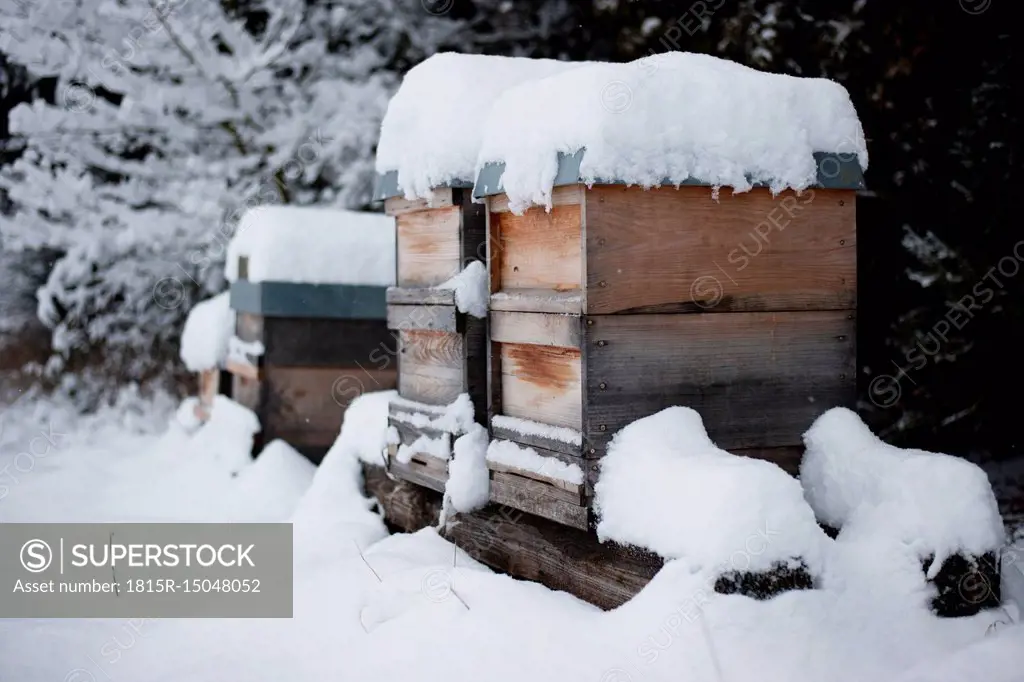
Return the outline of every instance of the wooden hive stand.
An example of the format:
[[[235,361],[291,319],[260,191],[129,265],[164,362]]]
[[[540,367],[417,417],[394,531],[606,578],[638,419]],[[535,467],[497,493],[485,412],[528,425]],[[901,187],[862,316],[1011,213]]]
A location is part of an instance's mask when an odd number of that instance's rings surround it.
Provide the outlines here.
[[[799,194],[789,190],[774,196],[764,187],[738,194],[697,184],[646,190],[613,183],[585,186],[578,173],[583,152],[560,156],[550,212],[537,205],[515,216],[501,187],[501,164],[484,166],[474,192],[487,202],[487,247],[490,272],[489,413],[492,438],[512,441],[546,458],[577,464],[586,475],[579,490],[567,491],[540,472],[492,465],[491,501],[585,529],[599,467],[612,435],[630,422],[673,405],[691,406],[701,414],[710,436],[721,447],[742,455],[768,459],[795,473],[801,451],[801,435],[825,408],[853,404],[855,393],[856,236],[854,191],[863,185],[857,161],[820,154],[818,185]],[[575,438],[552,438],[550,426],[568,428]]]
[[[394,388],[398,372],[392,367],[375,367],[372,358],[394,355],[394,343],[386,325],[385,287],[376,286],[282,282],[251,282],[246,279],[247,266],[242,256],[238,268],[239,277],[231,284],[231,306],[237,312],[236,335],[241,347],[262,348],[262,352],[242,357],[236,352],[227,365],[233,376],[234,399],[255,411],[263,427],[256,450],[277,437],[285,440],[313,461],[318,463],[336,439],[347,404],[362,393]]]
[[[387,289],[387,326],[397,340],[398,400],[389,407],[389,425],[398,433],[398,441],[389,447],[387,465],[391,475],[442,492],[447,480],[447,461],[422,450],[415,450],[406,462],[397,457],[399,446],[414,446],[419,438],[453,440],[459,435],[421,424],[424,418],[437,418],[444,407],[464,393],[469,395],[476,411],[476,421],[486,424],[486,321],[458,311],[453,290],[437,287],[461,272],[466,265],[484,258],[486,220],[482,204],[473,202],[471,183],[458,182],[434,189],[430,200],[406,200],[398,187],[395,171],[379,176],[374,199],[384,202],[385,212],[396,219],[397,285]]]

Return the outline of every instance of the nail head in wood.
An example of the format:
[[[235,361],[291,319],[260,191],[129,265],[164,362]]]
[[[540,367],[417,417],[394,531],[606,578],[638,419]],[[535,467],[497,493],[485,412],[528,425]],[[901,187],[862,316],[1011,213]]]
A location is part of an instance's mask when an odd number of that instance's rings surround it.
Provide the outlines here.
[[[607,426],[605,424],[601,424],[599,427],[600,432],[601,431],[605,431],[607,430]]]
[[[607,282],[602,280],[602,281],[599,282],[599,286],[602,287],[602,288],[607,286]]]
[[[845,240],[840,240],[840,245],[845,245]]]
[[[602,390],[604,390],[608,387],[607,386],[606,382],[600,382],[599,384],[599,388]]]
[[[597,344],[599,347],[603,347],[606,345],[606,341],[602,340],[601,340],[597,342]]]

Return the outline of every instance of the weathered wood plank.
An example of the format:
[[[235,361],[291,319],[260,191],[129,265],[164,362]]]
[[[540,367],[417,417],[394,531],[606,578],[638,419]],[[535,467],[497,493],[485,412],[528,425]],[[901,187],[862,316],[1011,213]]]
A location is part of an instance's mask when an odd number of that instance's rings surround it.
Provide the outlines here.
[[[407,368],[400,370],[398,381],[398,389],[401,397],[429,404],[444,405],[452,403],[464,390],[462,375],[440,376],[436,374],[418,374]]]
[[[491,311],[490,318],[492,340],[501,343],[524,344],[550,346],[569,348],[580,348],[582,340],[582,321],[581,316],[557,314]]]
[[[266,318],[264,326],[264,364],[283,366],[327,367],[334,366],[380,366],[379,358],[394,357],[397,345],[394,333],[388,330],[385,320],[342,320],[307,318]]]
[[[552,497],[567,501],[577,505],[582,504],[584,495],[584,483],[571,483],[545,474],[543,466],[536,471],[507,465],[496,462],[488,461],[488,467],[492,474],[492,480],[502,480],[514,485],[528,486],[530,481],[542,484],[543,488],[537,489]],[[529,479],[526,482],[520,479]]]
[[[497,425],[491,420],[491,434],[493,439],[509,440],[536,449],[542,454],[549,452],[558,454],[561,460],[569,463],[573,463],[583,456],[582,444],[569,443],[555,439],[528,433],[524,433]]]
[[[582,428],[581,410],[582,398],[580,351],[574,349],[514,344],[500,344],[502,413],[508,416],[518,417],[544,423],[578,429]]]
[[[438,472],[435,468],[428,467],[415,460],[405,463],[396,460],[397,446],[389,445],[388,472],[397,478],[443,493],[448,477],[447,472]]]
[[[568,185],[553,188],[552,193],[552,206],[559,206],[580,205],[583,201],[583,193],[586,188],[582,185]],[[509,205],[507,195],[503,194],[499,194],[487,197],[487,207],[490,212],[495,213],[500,213],[509,212]]]
[[[454,189],[445,187],[441,187],[433,189],[431,199],[420,199],[408,200],[403,197],[392,197],[385,200],[385,213],[390,216],[399,216],[420,211],[451,207],[454,202]]]
[[[587,418],[585,440],[601,454],[606,443],[616,431],[632,421],[673,405],[689,406],[700,412],[711,438],[723,449],[799,446],[802,435],[824,408],[851,404],[855,397],[855,324],[852,313],[840,311],[778,313],[742,313],[715,315],[612,315],[587,318],[594,323],[585,327]]]
[[[397,284],[402,287],[428,287],[443,283],[460,271],[462,247],[460,230],[461,224],[460,208],[456,206],[407,213],[397,216]]]
[[[305,429],[338,433],[345,408],[351,400],[365,392],[393,388],[397,379],[397,373],[394,369],[365,371],[360,369],[287,367],[267,366],[265,370],[264,381],[267,386],[267,400],[260,416],[268,433],[276,430]]]
[[[438,305],[455,306],[454,289],[440,289],[429,287],[388,287],[386,294],[386,300],[388,304],[420,305]]]
[[[491,291],[527,288],[549,289],[556,291],[578,290],[581,286],[581,214],[579,205],[555,206],[550,213],[539,207],[528,209],[522,216],[506,213],[492,213],[492,235],[496,233],[498,242],[491,247],[492,254],[496,246],[501,252],[501,259],[491,267],[498,267],[499,288]]]
[[[411,533],[429,527],[437,526],[442,505],[442,496],[433,490],[394,478],[389,478],[384,468],[363,464],[363,476],[367,495],[376,499],[383,511],[385,521],[391,528]]]
[[[722,189],[716,202],[709,187],[658,188],[646,191],[639,187],[601,186],[586,192],[587,314],[604,314],[620,312],[704,312],[849,309],[856,307],[856,248],[855,195],[849,190],[808,190],[800,197],[790,190],[775,197],[765,188],[737,194]]]
[[[461,330],[458,319],[457,309],[453,306],[387,305],[387,325],[389,329],[402,331],[407,330],[428,330],[452,332],[460,332]]]
[[[490,502],[497,504],[502,504],[571,527],[587,531],[588,525],[588,508],[551,495],[548,485],[527,479],[517,478],[496,471],[492,476],[490,487]]]
[[[465,347],[463,335],[452,332],[411,330],[399,332],[400,342],[400,355],[402,362],[408,362],[411,366],[422,365],[455,369],[461,372],[464,366],[465,356]]]
[[[582,297],[579,291],[572,291],[560,292],[544,289],[508,289],[491,294],[489,307],[492,312],[497,311],[526,312],[581,315],[582,310]]]
[[[621,605],[637,594],[664,564],[661,559],[649,553],[608,543],[600,543],[592,534],[524,513],[506,506],[490,505],[477,513],[457,515],[443,531],[444,536],[482,563],[518,578],[537,581],[553,589],[565,591],[604,609],[611,609]]]

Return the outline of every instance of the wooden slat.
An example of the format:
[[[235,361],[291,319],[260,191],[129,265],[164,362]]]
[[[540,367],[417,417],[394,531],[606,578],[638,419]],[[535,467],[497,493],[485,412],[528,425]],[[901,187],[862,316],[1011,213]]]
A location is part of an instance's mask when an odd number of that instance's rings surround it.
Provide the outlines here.
[[[385,200],[385,213],[390,216],[399,216],[414,212],[449,207],[453,205],[453,192],[451,188],[440,187],[433,189],[431,200],[423,199],[408,200],[403,197],[392,197]]]
[[[743,313],[712,315],[618,315],[593,317],[594,325],[585,327],[587,418],[584,434],[587,443],[600,451],[615,432],[632,421],[673,405],[690,406],[701,414],[711,438],[723,449],[798,446],[802,435],[820,413],[833,406],[851,404],[855,396],[855,324],[852,313],[838,311],[777,313]]]
[[[394,388],[397,378],[395,369],[365,371],[360,369],[285,367],[267,366],[264,379],[267,385],[267,401],[263,413],[259,415],[268,432],[275,430],[304,429],[339,432],[344,410],[352,399],[365,392]]]
[[[432,404],[446,404],[468,389],[466,382],[465,352],[464,337],[460,334],[453,332],[416,331],[399,331],[401,342],[399,384],[399,390],[402,397]]]
[[[495,425],[492,419],[491,428],[491,434],[493,439],[509,440],[536,449],[544,455],[548,452],[557,453],[559,459],[566,462],[573,463],[583,456],[582,446],[536,435],[523,433]]]
[[[579,291],[558,292],[544,289],[508,289],[492,294],[488,308],[492,311],[531,312],[542,313],[571,314],[579,315],[582,311],[582,297]]]
[[[442,503],[441,495],[436,491],[388,476],[383,467],[368,465],[364,463],[362,467],[366,493],[376,499],[383,511],[385,521],[391,528],[410,533],[437,525]]]
[[[465,353],[464,339],[462,335],[453,332],[431,331],[411,331],[399,331],[400,345],[400,351],[402,362],[412,365],[425,365],[450,368],[462,371],[464,365]]]
[[[498,268],[499,288],[491,291],[510,289],[533,288],[561,291],[577,290],[581,288],[581,213],[579,205],[555,206],[550,213],[539,207],[529,209],[521,217],[510,213],[491,214],[492,230],[496,230],[498,242],[490,247],[493,255],[495,248],[501,252],[500,260],[493,266]]]
[[[386,301],[390,304],[421,305],[440,305],[455,306],[454,289],[395,287],[388,287],[386,294]]]
[[[559,206],[578,205],[582,203],[585,189],[584,185],[570,185],[552,188],[552,202],[553,206]],[[487,207],[490,212],[495,213],[501,213],[510,211],[509,207],[507,195],[503,194],[499,194],[488,197],[487,202]]]
[[[582,340],[582,319],[574,315],[493,311],[490,313],[491,337],[494,342],[551,346],[569,348],[579,348]]]
[[[419,211],[400,215],[397,219],[397,284],[402,287],[430,287],[444,282],[459,272],[461,265],[460,207],[455,206]]]
[[[296,318],[274,318],[265,319],[265,349],[263,361],[267,365],[321,367],[358,365],[371,369],[383,369],[392,364],[397,352],[397,341],[393,332],[389,331],[385,320],[376,320]]]
[[[405,371],[399,373],[398,388],[401,397],[429,404],[446,405],[454,401],[463,391],[463,386],[461,378],[457,380],[453,378],[443,379],[436,376],[426,376]]]
[[[579,505],[583,503],[584,484],[570,483],[560,479],[545,475],[542,468],[539,472],[489,461],[488,468],[494,474],[491,479],[506,480],[515,484],[517,479],[527,479],[545,485],[547,495]],[[519,485],[527,485],[521,481]]]
[[[588,508],[548,494],[550,486],[534,481],[494,472],[490,484],[490,501],[496,504],[501,504],[575,528],[588,530]]]
[[[471,514],[459,514],[443,532],[444,536],[481,562],[497,570],[521,579],[537,581],[555,590],[565,591],[605,609],[615,608],[635,596],[662,567],[664,561],[652,554],[607,542],[601,544],[593,534],[530,515],[506,506],[491,505]]]
[[[457,309],[453,306],[445,306],[387,305],[387,325],[390,330],[429,330],[455,332],[460,331],[458,320]]]
[[[501,380],[501,401],[503,414],[555,425],[582,429],[581,411],[582,397],[580,351],[572,349],[514,344],[500,344]]]
[[[487,337],[488,326],[487,320],[468,316],[465,318],[466,330],[464,334],[466,387],[474,406],[474,418],[477,423],[487,424],[487,408],[488,404],[487,391],[488,362],[487,355],[488,342]]]
[[[846,190],[807,190],[802,197],[789,190],[775,197],[765,188],[737,194],[722,190],[716,203],[708,187],[660,188],[646,191],[638,187],[604,186],[586,192],[587,314],[625,312],[709,312],[850,309],[856,306],[856,237],[854,192]]]
[[[406,463],[399,462],[396,458],[397,452],[397,446],[390,444],[388,472],[397,478],[443,493],[447,479],[447,473],[441,473],[432,468],[428,468],[417,462],[413,461]]]

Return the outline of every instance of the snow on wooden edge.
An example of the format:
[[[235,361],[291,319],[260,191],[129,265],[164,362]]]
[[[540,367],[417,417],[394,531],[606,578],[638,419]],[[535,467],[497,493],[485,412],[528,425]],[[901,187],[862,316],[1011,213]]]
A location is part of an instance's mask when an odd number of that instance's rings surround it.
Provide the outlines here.
[[[407,199],[429,198],[432,189],[459,180],[472,182],[475,177],[477,156],[480,146],[483,124],[492,104],[505,89],[523,82],[577,67],[581,64],[551,60],[448,53],[440,53],[430,57],[411,69],[405,76],[401,86],[390,101],[382,122],[376,160],[377,173],[397,171],[399,186]]]
[[[585,182],[612,181],[649,187],[695,181],[745,192],[755,183],[767,184],[774,193],[789,188],[800,190],[813,185],[818,177],[814,152],[838,153],[857,160],[862,169],[867,169],[868,157],[862,126],[844,87],[828,79],[795,77],[758,71],[736,63],[703,54],[668,52],[621,64],[591,64],[512,87],[496,99],[485,124],[476,170],[489,163],[505,163],[501,182],[512,210],[517,213],[534,204],[550,206],[559,153],[573,154],[585,148],[580,173]]]

